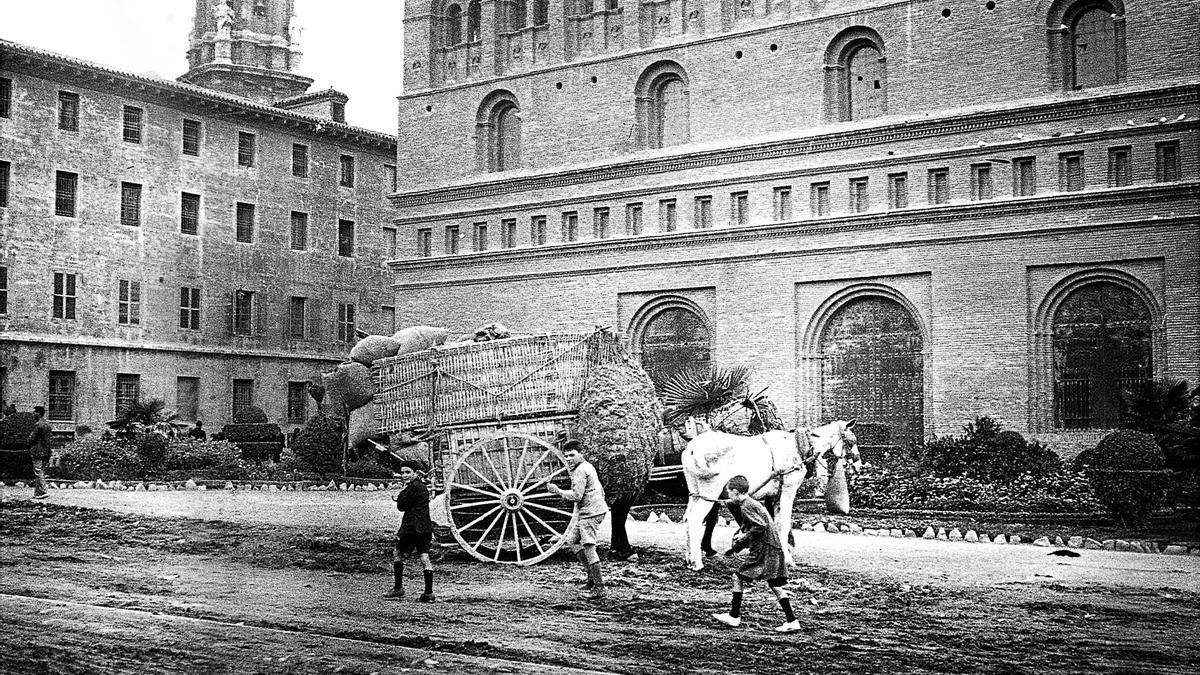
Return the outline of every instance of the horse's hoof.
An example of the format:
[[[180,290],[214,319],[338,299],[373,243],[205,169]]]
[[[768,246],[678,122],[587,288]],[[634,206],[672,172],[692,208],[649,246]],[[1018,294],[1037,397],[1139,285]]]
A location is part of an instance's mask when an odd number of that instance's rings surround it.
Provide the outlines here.
[[[690,566],[691,570],[697,572],[701,571],[705,568],[703,564],[693,564],[691,565]]]
[[[717,555],[717,551],[716,551],[712,549],[704,549],[703,553],[705,557],[711,557]]]

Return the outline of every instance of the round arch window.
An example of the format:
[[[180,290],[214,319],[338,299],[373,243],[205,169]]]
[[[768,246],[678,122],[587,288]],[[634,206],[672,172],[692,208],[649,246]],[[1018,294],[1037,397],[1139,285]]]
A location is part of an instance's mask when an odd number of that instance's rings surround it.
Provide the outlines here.
[[[683,371],[706,371],[711,365],[711,333],[705,320],[694,311],[683,308],[667,308],[654,315],[646,324],[640,336],[641,365],[658,387],[675,373]]]

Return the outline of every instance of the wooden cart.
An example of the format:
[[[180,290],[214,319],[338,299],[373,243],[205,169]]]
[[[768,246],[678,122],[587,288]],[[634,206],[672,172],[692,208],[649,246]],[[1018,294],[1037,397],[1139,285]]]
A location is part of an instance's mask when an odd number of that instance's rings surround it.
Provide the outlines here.
[[[406,432],[425,439],[429,443],[432,486],[444,506],[446,524],[460,546],[479,560],[497,563],[528,565],[544,560],[560,548],[572,518],[571,506],[545,487],[552,483],[568,489],[571,480],[555,438],[575,421],[592,368],[601,364],[622,363],[627,359],[618,336],[603,328],[591,333],[542,335],[446,346],[376,361],[371,371],[375,387],[376,416],[382,433]]]

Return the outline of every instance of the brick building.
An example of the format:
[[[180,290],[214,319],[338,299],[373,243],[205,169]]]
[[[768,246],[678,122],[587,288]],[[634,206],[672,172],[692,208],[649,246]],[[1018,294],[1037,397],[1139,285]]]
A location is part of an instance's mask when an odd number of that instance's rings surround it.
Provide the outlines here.
[[[234,408],[251,404],[264,408],[272,422],[296,426],[312,411],[304,382],[344,358],[357,328],[379,332],[394,330],[383,261],[396,245],[386,195],[395,189],[395,137],[344,124],[345,95],[332,91],[305,93],[312,80],[291,72],[298,60],[290,1],[216,3],[199,0],[189,54],[191,69],[178,83],[124,72],[0,40],[0,397],[25,409],[44,402],[55,431],[68,432],[82,424],[98,429],[132,398],[161,398],[185,420],[203,419],[214,432],[231,419]]]
[[[661,379],[683,364],[748,365],[792,423],[854,416],[897,444],[948,432],[984,413],[1070,454],[1116,424],[1121,390],[1155,376],[1200,380],[1200,60],[1200,3],[1195,0],[849,0],[597,1],[587,0],[408,0],[405,24],[405,92],[399,99],[400,190],[392,196],[401,243],[392,283],[400,323],[437,322],[463,331],[492,319],[524,332],[614,326],[626,334],[654,377]]]

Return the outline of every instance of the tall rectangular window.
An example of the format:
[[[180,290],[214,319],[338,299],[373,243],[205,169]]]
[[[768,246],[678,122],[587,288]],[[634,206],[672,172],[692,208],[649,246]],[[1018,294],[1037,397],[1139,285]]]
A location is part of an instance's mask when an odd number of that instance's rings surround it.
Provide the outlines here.
[[[118,324],[135,325],[140,324],[140,282],[128,280],[119,280],[118,299]]]
[[[1013,196],[1030,196],[1036,194],[1037,189],[1036,170],[1035,158],[1031,157],[1013,158]]]
[[[0,118],[9,118],[11,114],[12,86],[11,79],[0,77]]]
[[[849,199],[848,208],[851,213],[860,213],[868,211],[870,207],[869,200],[869,179],[866,177],[850,178],[849,185]]]
[[[994,189],[991,170],[991,164],[987,163],[975,164],[971,166],[971,199],[976,201],[989,200],[994,198]]]
[[[433,233],[432,228],[421,228],[417,230],[417,255],[420,257],[430,257],[432,254],[432,239]]]
[[[53,279],[53,293],[52,314],[53,318],[72,320],[76,319],[76,285],[77,277],[76,273],[54,272]]]
[[[287,422],[290,424],[306,424],[308,415],[308,381],[287,382]]]
[[[292,211],[290,217],[290,250],[302,251],[307,250],[308,232],[308,224],[309,218],[308,213]]]
[[[232,310],[232,334],[247,336],[252,334],[254,323],[255,295],[253,291],[239,290],[234,291],[234,298]]]
[[[140,184],[121,182],[121,200],[120,221],[122,225],[131,226],[140,226],[140,207],[142,187]]]
[[[331,116],[334,122],[345,123],[345,103],[340,101],[333,101],[331,104]]]
[[[76,387],[76,373],[72,371],[62,371],[50,370],[49,375],[49,391],[47,411],[47,419],[57,421],[71,421],[75,419],[74,408],[74,395]]]
[[[1124,187],[1132,184],[1131,145],[1108,148],[1108,187]]]
[[[1156,142],[1156,182],[1172,182],[1181,180],[1180,151],[1179,141]]]
[[[566,242],[573,242],[578,240],[578,215],[576,211],[562,213],[561,219],[561,241]]]
[[[501,238],[501,247],[505,249],[515,248],[517,244],[517,219],[502,219],[501,224],[500,236]]]
[[[5,266],[0,266],[0,315],[4,315],[8,314],[8,268]]]
[[[134,374],[117,373],[116,377],[115,398],[115,411],[118,416],[129,407],[140,399],[140,375]]]
[[[625,208],[625,230],[627,235],[633,236],[641,234],[644,226],[643,219],[643,203],[628,203]]]
[[[61,90],[58,95],[59,106],[58,107],[58,129],[75,132],[79,130],[79,106],[80,98],[78,94]]]
[[[384,164],[384,184],[386,189],[390,192],[396,192],[398,188],[397,177],[397,166],[390,164]]]
[[[7,207],[9,202],[10,164],[8,161],[0,161],[0,207]]]
[[[903,209],[908,207],[908,196],[907,173],[902,172],[898,173],[890,174],[888,178],[888,203],[889,209]]]
[[[531,244],[535,246],[545,245],[548,241],[548,221],[546,216],[533,216],[531,219]]]
[[[749,193],[745,191],[731,193],[730,206],[730,222],[735,225],[745,225],[749,224],[750,218]]]
[[[184,119],[182,122],[182,151],[184,155],[199,156],[200,154],[202,131],[201,122],[196,120]]]
[[[1059,190],[1066,192],[1083,190],[1085,186],[1085,180],[1083,158],[1083,152],[1059,153]]]
[[[396,312],[394,306],[385,306],[381,306],[382,322],[383,329],[389,334],[393,334],[397,331],[396,322]]]
[[[949,172],[948,168],[931,169],[928,173],[928,204],[941,204],[949,202]]]
[[[197,287],[180,287],[179,316],[179,328],[186,330],[200,330],[201,294],[201,289]]]
[[[58,171],[56,175],[55,202],[55,214],[59,216],[76,217],[76,210],[78,175],[72,172]]]
[[[255,223],[255,205],[251,204],[238,202],[236,205],[236,241],[243,243],[253,243]]]
[[[200,379],[196,377],[178,376],[177,380],[176,393],[176,411],[181,421],[193,422],[197,420],[199,416],[200,388]]]
[[[307,326],[308,316],[307,307],[308,299],[304,297],[292,296],[289,303],[288,338],[294,340],[304,340],[307,336]]]
[[[773,189],[773,218],[775,222],[779,222],[791,220],[793,216],[792,193],[792,186],[779,186]]]
[[[255,383],[253,379],[234,379],[232,382],[232,408],[231,412],[234,420],[241,419],[244,413],[248,411],[254,404],[254,385]]]
[[[488,250],[488,241],[489,235],[488,230],[488,226],[486,222],[473,223],[472,230],[472,249],[475,251],[484,251]]]
[[[200,195],[185,192],[181,194],[181,204],[180,231],[184,234],[194,235],[198,234],[199,225],[200,203]]]
[[[607,239],[610,235],[610,208],[596,208],[593,212],[593,237],[596,239]]]
[[[810,189],[810,214],[815,217],[828,216],[830,212],[830,185],[828,182],[812,183]]]
[[[238,146],[237,157],[238,165],[244,167],[254,167],[256,155],[256,139],[255,134],[246,132],[238,132]]]
[[[351,303],[338,303],[338,341],[344,343],[349,343],[354,341],[355,337],[355,304]]]
[[[711,196],[700,196],[695,198],[694,203],[694,227],[697,229],[710,229],[712,226],[712,200]]]
[[[383,252],[386,259],[395,259],[397,256],[397,232],[396,228],[390,227],[382,227],[383,243]]]
[[[665,199],[659,201],[659,229],[663,232],[674,232],[677,228],[677,204],[675,199]]]
[[[309,149],[307,145],[294,143],[292,146],[292,174],[294,177],[307,178],[309,174]]]
[[[339,185],[345,187],[354,187],[355,181],[355,174],[354,157],[347,155],[340,155]]]
[[[457,254],[459,250],[459,237],[460,229],[458,225],[449,225],[445,227],[444,246],[444,250],[446,254]]]
[[[349,220],[339,219],[338,224],[338,255],[342,257],[354,257],[355,247],[355,223]]]
[[[138,107],[130,106],[123,106],[123,116],[122,133],[124,142],[138,144],[142,143],[143,109]]]

